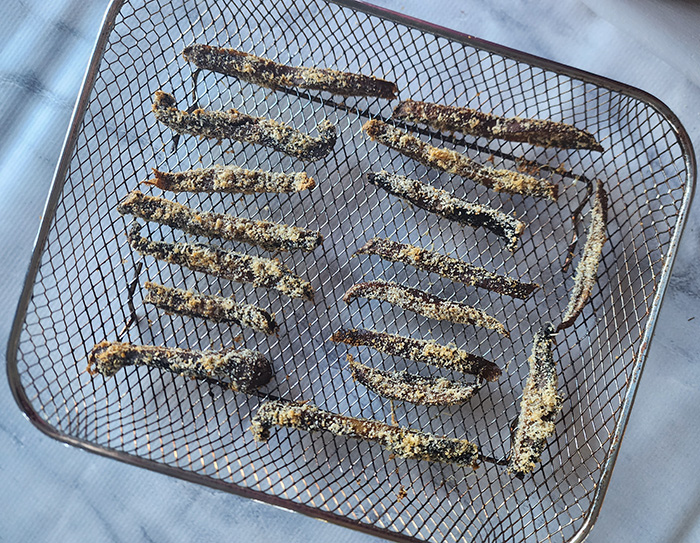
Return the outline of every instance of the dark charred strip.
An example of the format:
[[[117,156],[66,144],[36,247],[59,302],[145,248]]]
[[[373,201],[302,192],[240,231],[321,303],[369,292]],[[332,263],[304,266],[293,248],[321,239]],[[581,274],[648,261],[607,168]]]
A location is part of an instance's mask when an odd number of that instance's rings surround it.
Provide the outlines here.
[[[601,181],[597,181],[597,188],[593,206],[591,210],[591,218],[586,240],[581,257],[577,265],[574,277],[574,286],[570,294],[569,302],[558,330],[564,329],[572,325],[583,310],[597,281],[597,275],[603,247],[607,239],[606,229],[607,217],[607,194]]]
[[[272,368],[270,362],[259,352],[247,349],[227,349],[219,351],[203,351],[115,342],[103,341],[95,346],[89,355],[88,372],[93,375],[98,373],[108,377],[115,375],[120,369],[130,366],[148,366],[197,379],[212,379],[218,381],[223,385],[236,391],[250,391],[266,384],[272,379]]]
[[[513,251],[526,225],[514,217],[485,205],[468,202],[453,196],[448,192],[405,176],[390,173],[383,170],[377,173],[373,172],[366,174],[369,182],[396,196],[404,199],[416,206],[445,218],[474,227],[483,227],[491,231],[506,241],[508,249]]]
[[[316,182],[304,172],[284,173],[267,172],[260,170],[249,170],[233,165],[226,166],[215,165],[208,168],[187,170],[182,172],[163,172],[153,169],[155,178],[143,182],[163,190],[178,193],[182,192],[205,193],[238,193],[243,194],[266,193],[290,193],[313,189]]]
[[[251,430],[255,440],[264,442],[270,439],[270,429],[275,426],[284,427],[310,432],[319,431],[328,431],[337,436],[360,439],[376,443],[393,454],[405,458],[454,464],[464,467],[476,468],[480,459],[479,448],[468,440],[443,437],[422,432],[406,427],[394,426],[375,420],[351,417],[323,410],[309,403],[291,402],[276,400],[263,403],[252,419]]]
[[[548,438],[554,434],[556,417],[561,409],[562,401],[557,392],[558,381],[553,354],[553,346],[556,333],[554,327],[548,323],[535,334],[532,353],[529,359],[529,374],[523,392],[517,424],[511,445],[508,472],[522,479],[526,473],[531,473],[540,459]]]
[[[256,257],[205,244],[193,243],[172,243],[150,240],[139,235],[140,225],[135,224],[129,232],[128,239],[132,248],[142,254],[151,256],[163,261],[187,267],[192,270],[220,277],[240,283],[250,283],[257,287],[272,288],[292,298],[300,297],[309,300],[313,300],[313,290],[310,283],[298,277],[276,259]]]
[[[143,285],[149,291],[143,302],[151,304],[167,312],[190,317],[198,317],[215,322],[234,323],[242,327],[246,327],[270,335],[278,332],[279,326],[272,315],[263,309],[251,304],[241,304],[230,298],[203,294],[189,290],[168,287],[152,282],[147,282]]]
[[[385,301],[401,308],[435,320],[442,320],[456,323],[473,325],[495,330],[501,334],[508,337],[509,333],[498,320],[482,311],[462,303],[449,301],[420,290],[381,280],[374,280],[353,285],[343,296],[343,300],[348,303],[354,299],[360,297]]]
[[[547,148],[588,149],[602,152],[603,148],[590,133],[567,124],[544,119],[514,118],[503,117],[469,108],[450,106],[411,100],[404,100],[394,109],[393,118],[414,123],[425,124],[437,130],[448,132],[454,132],[492,139],[499,139],[517,142],[523,142]]]
[[[429,167],[470,179],[495,191],[537,197],[545,197],[556,201],[558,193],[557,185],[546,180],[510,170],[496,169],[480,164],[464,155],[452,150],[435,147],[404,131],[378,120],[374,119],[365,123],[363,128],[370,138],[415,160]]]
[[[157,90],[152,108],[157,120],[161,122],[179,134],[188,134],[218,140],[234,140],[266,146],[301,160],[318,160],[328,155],[334,147],[337,137],[335,126],[326,119],[317,126],[318,137],[314,138],[282,123],[270,119],[250,116],[233,109],[225,111],[206,111],[200,108],[190,112],[177,109],[174,97],[170,94]]]
[[[130,214],[143,219],[172,227],[194,235],[220,238],[255,245],[269,251],[290,251],[297,250],[312,251],[322,243],[321,233],[284,224],[249,219],[226,214],[194,210],[182,204],[158,197],[146,195],[135,189],[116,207],[121,214]]]
[[[378,395],[387,398],[412,403],[417,405],[438,406],[455,405],[467,402],[482,385],[482,382],[468,384],[451,381],[442,377],[424,377],[404,371],[383,371],[369,367],[348,357],[354,379]]]
[[[194,44],[184,48],[183,57],[200,68],[232,76],[254,84],[273,89],[281,88],[302,88],[325,91],[342,96],[373,96],[389,99],[395,98],[399,89],[394,83],[371,76],[338,71],[326,68],[306,67],[294,67],[280,64],[268,59],[233,49],[199,44]]]
[[[403,263],[424,271],[434,273],[453,281],[476,286],[502,294],[521,299],[526,299],[540,286],[535,284],[522,283],[510,277],[497,275],[486,270],[463,261],[408,244],[404,244],[383,238],[372,238],[352,256],[360,254],[376,255],[386,260]]]
[[[433,341],[429,341],[362,329],[340,329],[331,336],[331,341],[357,347],[366,346],[387,354],[459,372],[476,375],[488,381],[497,381],[501,374],[501,370],[496,364],[480,356],[468,353],[460,349],[444,346]]]

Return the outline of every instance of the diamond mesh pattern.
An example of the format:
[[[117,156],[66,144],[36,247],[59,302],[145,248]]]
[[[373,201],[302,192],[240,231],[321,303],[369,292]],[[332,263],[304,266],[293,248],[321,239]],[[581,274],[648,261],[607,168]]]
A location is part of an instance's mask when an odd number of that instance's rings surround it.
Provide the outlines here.
[[[40,419],[55,431],[107,454],[115,451],[157,463],[169,473],[257,496],[396,538],[435,541],[570,541],[596,506],[594,495],[617,444],[613,440],[627,396],[653,303],[691,182],[685,153],[672,124],[653,107],[629,95],[321,0],[256,2],[135,0],[124,2],[110,32],[47,237],[19,337],[16,363],[20,387]],[[184,46],[195,41],[229,46],[295,65],[319,65],[380,76],[397,82],[401,97],[476,107],[499,114],[551,118],[585,127],[599,136],[605,153],[543,150],[516,143],[473,141],[417,130],[427,140],[509,168],[519,167],[518,156],[537,164],[564,188],[557,203],[493,194],[470,182],[433,171],[369,141],[360,130],[368,117],[388,118],[392,110],[387,101],[299,91],[274,92],[213,73],[199,73],[195,95],[204,109],[230,108],[282,120],[310,133],[323,117],[337,124],[341,137],[328,159],[305,165],[264,148],[181,137],[175,147],[171,131],[156,123],[149,108],[157,89],[174,93],[182,109],[191,103],[193,69],[179,56]],[[504,459],[509,449],[509,424],[517,415],[532,337],[543,321],[557,321],[567,302],[574,269],[562,270],[574,231],[570,215],[586,198],[586,184],[574,176],[603,179],[610,195],[609,239],[604,248],[597,289],[576,326],[558,335],[557,353],[564,407],[539,469],[523,482],[511,479],[500,466],[486,463],[475,471],[394,458],[368,443],[286,430],[275,431],[268,445],[255,444],[247,428],[260,399],[145,368],[122,370],[112,379],[86,374],[86,355],[95,343],[106,339],[203,349],[242,345],[266,353],[275,367],[275,380],[263,390],[273,396],[310,401],[332,411],[390,421],[477,442],[486,454]],[[117,203],[151,174],[149,169],[179,170],[217,163],[279,171],[306,170],[319,184],[312,192],[290,195],[178,195],[176,199],[191,206],[320,229],[326,241],[313,255],[280,254],[281,261],[311,281],[317,293],[313,304],[195,273],[133,254],[124,237],[130,221],[114,211]],[[505,370],[501,381],[488,385],[465,407],[423,408],[381,400],[354,383],[345,362],[346,348],[326,341],[340,326],[360,326],[451,343],[494,360]],[[363,181],[363,173],[382,168],[424,179],[464,197],[514,213],[528,224],[520,246],[511,256],[491,233],[465,228],[407,206]],[[467,287],[372,257],[350,258],[355,249],[374,235],[429,247],[544,287],[525,303]],[[164,314],[142,304],[142,285],[132,295],[137,321],[126,329],[131,313],[129,289],[140,262],[139,286],[146,280],[243,299],[274,311],[283,327],[278,337]],[[467,326],[433,322],[375,301],[341,302],[342,293],[355,282],[372,278],[393,280],[480,307],[507,324],[512,338]],[[441,371],[363,350],[352,352],[367,364],[436,375]],[[184,240],[182,233],[150,224],[143,231],[155,239]]]

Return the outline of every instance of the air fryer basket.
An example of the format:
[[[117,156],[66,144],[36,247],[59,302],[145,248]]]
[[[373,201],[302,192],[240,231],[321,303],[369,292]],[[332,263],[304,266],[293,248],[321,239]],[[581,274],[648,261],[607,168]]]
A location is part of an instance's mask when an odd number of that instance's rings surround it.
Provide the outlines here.
[[[8,350],[8,372],[17,401],[37,426],[58,439],[131,463],[265,501],[400,541],[581,541],[596,518],[610,476],[694,186],[696,165],[687,135],[670,110],[645,93],[608,80],[354,2],[328,3],[321,0],[210,1],[115,0],[108,11],[55,179]],[[562,192],[557,202],[494,193],[467,180],[434,171],[370,141],[360,128],[369,117],[388,120],[395,102],[371,98],[342,98],[315,91],[263,89],[230,77],[195,70],[181,56],[182,48],[195,42],[229,46],[293,65],[324,66],[382,77],[397,82],[401,97],[473,107],[507,116],[550,118],[588,129],[604,144],[605,152],[546,150],[522,144],[467,138],[400,124],[432,144],[453,148],[498,167],[535,169],[559,183]],[[139,183],[151,177],[151,168],[175,171],[219,163],[276,171],[305,171],[317,181],[316,189],[296,194],[229,195],[179,194],[173,198],[194,207],[293,224],[321,231],[325,243],[312,254],[284,253],[276,257],[313,284],[314,302],[295,301],[273,292],[216,279],[133,253],[124,234],[133,220],[116,212],[116,205],[132,189],[160,193]],[[251,417],[265,396],[310,401],[333,412],[397,423],[441,435],[469,438],[496,460],[508,456],[511,422],[516,419],[534,333],[547,321],[559,322],[572,286],[573,268],[564,265],[571,240],[585,236],[589,210],[587,184],[602,179],[609,194],[608,236],[593,297],[574,327],[558,333],[556,348],[563,408],[538,468],[523,481],[510,477],[502,465],[486,462],[475,470],[393,457],[374,444],[279,428],[267,444],[256,443],[248,430]],[[495,361],[504,371],[501,379],[482,388],[466,406],[420,408],[379,398],[351,379],[346,353],[374,367],[461,378],[455,374],[327,341],[338,328],[359,326],[452,344]],[[264,352],[274,365],[274,380],[255,397],[147,368],[127,368],[110,379],[85,372],[89,349],[104,339],[201,349],[243,346]],[[174,137],[149,111],[155,90],[172,92],[183,110],[195,100],[205,109],[236,108],[251,114],[281,120],[312,134],[318,121],[328,117],[339,129],[338,143],[327,159],[305,164],[260,146]],[[384,169],[420,178],[467,199],[490,204],[528,224],[519,247],[511,254],[498,238],[482,229],[466,228],[410,206],[367,183],[364,174]],[[374,235],[422,246],[543,286],[530,300],[520,301],[462,285],[374,257],[351,255]],[[282,327],[277,337],[163,313],[142,303],[145,280],[234,297],[272,310]],[[484,309],[507,325],[511,338],[470,326],[431,321],[377,301],[342,302],[342,294],[354,283],[375,278],[396,281]],[[168,241],[191,239],[176,230],[148,224],[143,234]],[[571,214],[583,204],[577,227]]]

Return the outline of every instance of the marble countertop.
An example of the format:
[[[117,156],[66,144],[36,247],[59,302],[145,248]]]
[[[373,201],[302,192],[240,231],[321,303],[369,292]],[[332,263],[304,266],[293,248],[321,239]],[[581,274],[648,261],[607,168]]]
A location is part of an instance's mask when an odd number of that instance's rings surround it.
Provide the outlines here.
[[[6,378],[0,381],[0,483],[0,541],[284,541],[290,543],[310,541],[371,542],[379,539],[230,494],[178,480],[63,445],[42,434],[23,416],[13,399]],[[619,456],[598,521],[587,542],[686,543],[700,541],[700,479],[695,470],[700,420],[696,413],[700,400],[700,303],[700,256],[698,200],[692,207]],[[0,308],[0,344],[6,345],[45,200],[81,81],[108,0],[7,0],[0,5],[0,155]],[[534,2],[498,0],[486,4],[470,0],[440,3],[415,0],[374,0],[377,5],[630,84],[657,96],[678,115],[694,142],[700,142],[700,3],[684,0],[571,0]]]

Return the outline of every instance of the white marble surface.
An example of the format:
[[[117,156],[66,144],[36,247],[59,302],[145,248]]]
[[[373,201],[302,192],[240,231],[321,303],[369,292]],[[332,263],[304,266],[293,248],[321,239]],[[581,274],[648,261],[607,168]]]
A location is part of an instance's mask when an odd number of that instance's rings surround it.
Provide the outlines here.
[[[37,431],[16,407],[5,378],[0,383],[0,541],[283,541],[291,543],[310,541],[371,542],[379,539],[265,505],[109,460],[56,442]],[[699,222],[696,202],[693,206],[618,460],[599,519],[588,542],[687,543],[700,541],[700,478],[694,468],[698,452],[700,389],[700,305]],[[40,217],[73,105],[108,0],[3,0],[0,4],[0,250],[0,344],[6,344]],[[495,0],[485,5],[475,0],[443,3],[414,0],[376,0],[377,4],[518,49],[546,57],[637,86],[657,96],[677,114],[695,142],[700,141],[700,4],[687,0],[563,0],[519,1]]]

